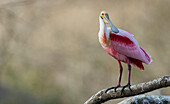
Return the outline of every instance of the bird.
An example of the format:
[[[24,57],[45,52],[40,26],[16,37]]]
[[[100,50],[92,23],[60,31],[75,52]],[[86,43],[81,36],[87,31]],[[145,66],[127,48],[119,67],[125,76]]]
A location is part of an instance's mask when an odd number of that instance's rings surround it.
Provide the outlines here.
[[[106,11],[102,11],[99,16],[99,20],[100,26],[98,36],[99,41],[101,45],[108,54],[118,61],[119,67],[119,72],[118,83],[116,87],[112,87],[107,89],[105,92],[106,94],[109,90],[114,89],[116,93],[116,90],[117,88],[122,87],[121,94],[124,93],[124,90],[127,86],[132,92],[130,79],[131,73],[131,65],[133,65],[137,67],[141,70],[144,70],[143,62],[144,63],[148,65],[152,62],[151,56],[141,47],[140,47],[138,43],[135,39],[133,34],[124,30],[116,28],[112,23],[110,19],[109,20],[109,15]],[[126,63],[128,66],[128,82],[125,86],[121,86],[121,81],[123,69],[121,62]]]

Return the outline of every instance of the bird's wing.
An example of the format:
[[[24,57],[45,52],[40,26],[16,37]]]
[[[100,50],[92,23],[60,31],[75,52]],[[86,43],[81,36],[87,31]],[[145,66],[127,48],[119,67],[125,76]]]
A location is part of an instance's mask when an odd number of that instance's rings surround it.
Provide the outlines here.
[[[133,34],[124,30],[120,29],[117,29],[119,30],[119,34],[122,35],[129,37],[135,36]]]
[[[140,47],[137,42],[133,37],[134,36],[129,33],[125,31],[125,32],[119,29],[119,33],[114,33],[112,32],[110,33],[111,45],[113,49],[121,54],[126,56],[129,57],[140,60],[146,63],[147,64],[149,64],[150,63],[146,56],[146,54]]]
[[[119,33],[116,34],[127,36],[125,37],[131,37],[135,36],[131,33],[121,29],[117,29],[119,30]],[[109,32],[113,32],[111,29],[111,27],[107,27],[107,28]]]

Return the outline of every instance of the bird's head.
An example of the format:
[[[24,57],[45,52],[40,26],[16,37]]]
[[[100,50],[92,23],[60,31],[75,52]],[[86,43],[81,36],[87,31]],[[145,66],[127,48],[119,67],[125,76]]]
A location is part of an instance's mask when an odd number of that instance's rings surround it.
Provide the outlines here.
[[[109,24],[111,28],[111,29],[114,33],[118,33],[119,31],[112,23],[109,18],[109,16],[107,12],[106,11],[102,11],[100,14],[100,18],[102,19],[105,24]]]

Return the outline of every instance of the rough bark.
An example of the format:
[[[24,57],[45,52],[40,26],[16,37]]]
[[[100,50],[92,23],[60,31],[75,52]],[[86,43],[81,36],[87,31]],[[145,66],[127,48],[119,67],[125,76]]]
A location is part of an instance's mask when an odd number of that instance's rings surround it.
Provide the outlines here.
[[[94,95],[88,100],[83,104],[100,104],[112,99],[114,99],[126,97],[142,94],[161,88],[170,86],[170,76],[166,76],[156,79],[153,80],[148,82],[142,83],[135,85],[131,86],[132,92],[127,88],[125,88],[124,92],[125,93],[121,95],[121,89],[122,89],[121,87],[117,89],[116,93],[113,88],[113,90],[110,90],[106,93],[105,94],[106,89],[104,89],[100,91]]]

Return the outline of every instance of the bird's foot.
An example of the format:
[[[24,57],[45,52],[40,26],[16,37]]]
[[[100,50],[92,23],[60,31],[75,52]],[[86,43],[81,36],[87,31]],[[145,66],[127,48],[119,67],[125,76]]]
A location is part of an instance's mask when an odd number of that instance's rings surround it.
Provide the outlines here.
[[[125,94],[124,91],[124,90],[127,86],[131,92],[132,92],[132,91],[131,87],[130,89],[131,85],[129,82],[127,85],[123,86],[121,91],[121,95]]]
[[[114,89],[116,93],[116,89],[122,86],[118,85],[116,87],[112,87],[107,89],[105,92],[106,94],[109,90]]]

